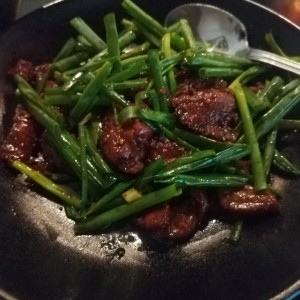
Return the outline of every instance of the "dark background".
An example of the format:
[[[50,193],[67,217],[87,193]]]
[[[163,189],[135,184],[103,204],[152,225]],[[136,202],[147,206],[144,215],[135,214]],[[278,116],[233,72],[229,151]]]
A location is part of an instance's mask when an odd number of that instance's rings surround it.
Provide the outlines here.
[[[52,2],[55,0],[0,0],[0,30],[2,30],[9,26],[9,25],[14,19],[18,19],[34,10],[39,8]],[[298,0],[255,0],[258,2],[271,8],[281,12],[299,24],[300,24],[300,6],[297,12],[293,6],[293,5]]]

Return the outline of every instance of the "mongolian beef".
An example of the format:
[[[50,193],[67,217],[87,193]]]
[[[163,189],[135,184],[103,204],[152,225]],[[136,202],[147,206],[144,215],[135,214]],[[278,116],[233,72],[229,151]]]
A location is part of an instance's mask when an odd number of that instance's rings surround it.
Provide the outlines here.
[[[268,70],[264,65],[257,65],[248,59],[232,56],[219,52],[208,52],[205,44],[198,43],[193,36],[187,22],[181,20],[169,31],[135,5],[131,0],[124,0],[122,4],[131,19],[122,19],[123,30],[118,33],[114,14],[110,13],[104,19],[106,35],[104,40],[79,17],[75,18],[70,22],[78,38],[70,38],[53,61],[40,65],[21,59],[11,69],[8,74],[16,84],[16,95],[20,103],[16,107],[12,125],[1,144],[0,157],[8,165],[22,172],[31,180],[37,182],[47,190],[52,190],[65,206],[67,216],[74,220],[76,234],[83,234],[98,231],[129,216],[135,225],[155,238],[165,242],[182,242],[187,240],[212,217],[215,208],[230,224],[264,216],[278,214],[280,207],[277,197],[273,192],[270,169],[274,160],[278,123],[300,101],[300,90],[298,81],[285,82],[280,76],[273,77],[265,73],[265,79],[260,75]],[[60,181],[67,176],[71,185],[66,190]],[[292,168],[284,167],[281,163],[281,169],[293,172]]]

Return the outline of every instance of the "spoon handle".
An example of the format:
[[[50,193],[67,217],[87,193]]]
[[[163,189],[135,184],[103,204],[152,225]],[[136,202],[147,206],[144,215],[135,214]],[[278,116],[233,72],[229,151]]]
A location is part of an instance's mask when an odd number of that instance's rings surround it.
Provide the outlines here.
[[[249,54],[248,52],[248,56],[250,59],[266,63],[291,72],[300,75],[300,63],[294,61],[278,55],[263,50],[251,48]]]

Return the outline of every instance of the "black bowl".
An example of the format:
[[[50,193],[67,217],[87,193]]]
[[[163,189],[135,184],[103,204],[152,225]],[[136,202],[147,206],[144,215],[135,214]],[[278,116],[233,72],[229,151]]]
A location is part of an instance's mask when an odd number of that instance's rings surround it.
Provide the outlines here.
[[[300,181],[294,178],[284,179],[278,177],[275,182],[282,190],[282,212],[280,216],[250,225],[245,230],[240,244],[235,247],[226,242],[230,229],[225,225],[218,222],[211,222],[205,230],[197,233],[190,242],[170,249],[143,244],[135,233],[125,229],[96,236],[74,236],[71,221],[66,218],[60,206],[31,191],[15,180],[13,174],[0,164],[0,296],[3,289],[20,299],[209,299],[268,299],[287,289],[300,278],[300,240],[299,236],[300,224]],[[3,98],[12,99],[12,87],[5,79],[8,68],[19,58],[29,59],[36,63],[44,62],[54,55],[71,32],[68,22],[72,17],[80,15],[101,33],[103,29],[102,18],[107,12],[114,11],[119,17],[123,15],[119,0],[74,0],[63,2],[35,12],[23,18],[14,24],[0,36],[0,123],[10,118],[12,107],[16,104],[12,101],[4,114]],[[296,55],[300,53],[300,43],[295,42],[300,38],[299,28],[271,11],[250,1],[232,0],[209,0],[203,2],[219,6],[234,14],[244,22],[249,32],[250,45],[257,48],[265,48],[264,34],[271,30],[288,53]],[[179,0],[156,2],[136,0],[142,7],[162,21],[171,9],[185,1]],[[298,134],[286,138],[282,143],[296,158],[300,148]],[[0,134],[5,126],[1,125]]]

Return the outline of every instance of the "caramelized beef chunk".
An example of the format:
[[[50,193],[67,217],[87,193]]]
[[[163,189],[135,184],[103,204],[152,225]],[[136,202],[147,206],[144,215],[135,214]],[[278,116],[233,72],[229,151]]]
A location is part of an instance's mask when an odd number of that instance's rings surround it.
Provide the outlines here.
[[[147,156],[150,161],[153,161],[159,158],[162,158],[169,162],[185,154],[186,152],[185,148],[182,147],[166,138],[165,137],[156,135],[152,137],[149,141],[147,152]]]
[[[16,160],[21,160],[28,163],[34,154],[37,148],[39,137],[41,133],[41,128],[33,118],[27,111],[23,106],[19,105],[16,107],[15,114],[13,120],[13,124],[7,136],[4,140],[1,146],[0,150],[0,154],[1,158],[9,164]]]
[[[198,189],[194,189],[184,193],[184,194],[168,203],[167,203],[154,207],[138,218],[137,223],[139,227],[149,232],[155,238],[161,240],[165,240],[184,241],[192,236],[198,228],[202,221],[208,209],[207,194],[203,191]]]
[[[24,60],[19,60],[15,65],[15,66],[10,69],[8,73],[8,75],[14,76],[15,75],[19,75],[25,79],[27,81],[31,83],[35,79],[34,70],[34,66],[31,62]]]
[[[213,80],[194,78],[185,78],[179,85],[176,93],[171,98],[171,104],[175,111],[175,115],[177,115],[181,123],[188,128],[207,137],[220,141],[227,142],[234,142],[237,137],[234,131],[238,118],[236,103],[232,93],[226,86],[226,82],[222,80]]]
[[[246,218],[278,213],[279,211],[279,204],[275,196],[272,192],[268,190],[260,192],[256,192],[252,186],[246,185],[244,188],[227,191],[222,191],[220,194],[220,203],[222,208],[228,215],[239,218]]]
[[[100,147],[107,161],[120,170],[128,174],[137,174],[143,170],[146,160],[146,148],[149,140],[153,133],[149,127],[137,119],[132,120],[122,125],[116,123],[112,114],[107,114],[104,119],[103,124],[103,131],[100,140]]]
[[[8,74],[12,76],[16,75],[20,75],[21,76],[27,81],[31,84],[35,86],[39,81],[41,81],[45,73],[46,73],[50,66],[49,64],[43,64],[36,66],[33,65],[33,63],[25,60],[19,60],[14,67],[9,70]]]

